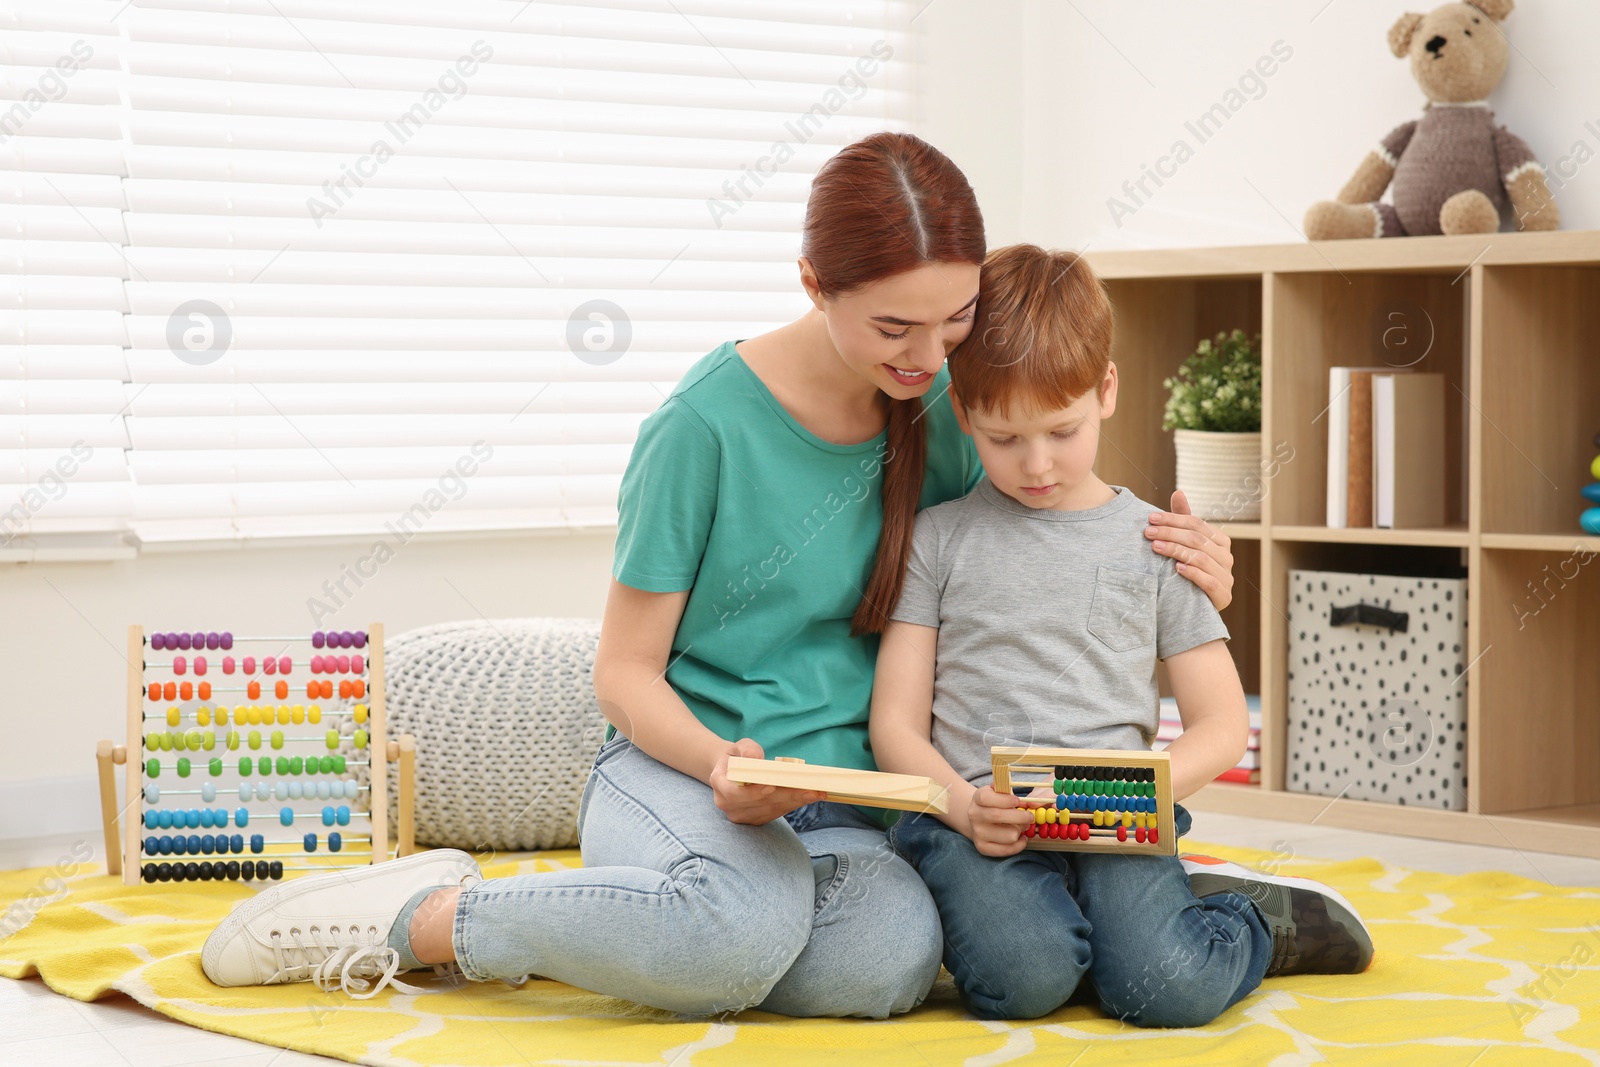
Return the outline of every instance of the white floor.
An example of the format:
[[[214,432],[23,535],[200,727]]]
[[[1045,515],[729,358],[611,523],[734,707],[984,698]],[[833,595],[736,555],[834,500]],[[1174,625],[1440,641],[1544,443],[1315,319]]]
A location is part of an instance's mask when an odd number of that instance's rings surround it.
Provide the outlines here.
[[[223,1067],[298,1067],[345,1062],[286,1051],[207,1032],[171,1021],[119,993],[89,1004],[54,994],[37,978],[21,981],[0,978],[0,1064],[37,1067],[168,1067],[203,1063]],[[1452,873],[1486,870],[1504,870],[1557,885],[1600,886],[1600,861],[1485,847],[1452,845],[1394,836],[1202,812],[1196,812],[1191,836],[1194,840],[1260,849],[1288,857],[1336,860],[1369,856],[1397,866]],[[52,864],[73,839],[66,837],[0,841],[0,870]]]

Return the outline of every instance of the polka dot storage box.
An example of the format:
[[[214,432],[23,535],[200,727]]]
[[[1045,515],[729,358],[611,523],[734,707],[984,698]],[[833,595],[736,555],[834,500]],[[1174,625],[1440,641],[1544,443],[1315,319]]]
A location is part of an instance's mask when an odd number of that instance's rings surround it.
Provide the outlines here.
[[[1291,569],[1289,576],[1288,719],[1286,785],[1291,790],[1327,796],[1451,810],[1467,809],[1466,581],[1439,577],[1409,577]]]
[[[477,855],[486,850],[533,850],[576,846],[578,805],[590,766],[607,727],[593,695],[592,668],[600,627],[598,618],[522,618],[445,623],[390,636],[386,644],[388,708],[391,733],[412,733],[416,737],[415,836],[419,845],[460,848]]]

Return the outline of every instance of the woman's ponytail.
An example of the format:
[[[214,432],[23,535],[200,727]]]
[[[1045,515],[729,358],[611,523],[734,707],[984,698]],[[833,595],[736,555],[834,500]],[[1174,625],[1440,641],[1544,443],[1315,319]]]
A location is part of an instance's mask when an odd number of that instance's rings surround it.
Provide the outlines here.
[[[912,543],[912,534],[926,466],[926,422],[919,417],[923,409],[922,398],[890,399],[882,487],[883,519],[874,567],[852,619],[851,634],[881,633],[900,597]]]

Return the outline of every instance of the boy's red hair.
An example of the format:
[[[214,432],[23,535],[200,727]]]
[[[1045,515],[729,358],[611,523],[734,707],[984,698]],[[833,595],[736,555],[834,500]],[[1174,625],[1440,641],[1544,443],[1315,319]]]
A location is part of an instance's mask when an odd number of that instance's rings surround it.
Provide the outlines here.
[[[983,264],[974,326],[969,336],[948,357],[953,391],[965,407],[1009,417],[1013,401],[1029,411],[1040,412],[1064,409],[1103,381],[1110,358],[1113,328],[1111,304],[1101,280],[1079,254],[1067,251],[1048,251],[1032,244],[1017,244],[991,251]]]

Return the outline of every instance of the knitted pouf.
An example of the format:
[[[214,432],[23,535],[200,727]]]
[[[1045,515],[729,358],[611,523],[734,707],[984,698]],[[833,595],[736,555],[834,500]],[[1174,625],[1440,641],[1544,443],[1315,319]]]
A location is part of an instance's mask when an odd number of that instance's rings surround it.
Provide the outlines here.
[[[390,738],[409,732],[416,738],[415,839],[419,845],[460,848],[476,855],[486,850],[527,850],[576,846],[578,805],[588,772],[606,729],[592,690],[592,669],[600,628],[598,618],[524,618],[445,623],[411,630],[385,640],[385,658]],[[390,828],[397,827],[396,790],[390,789]]]

